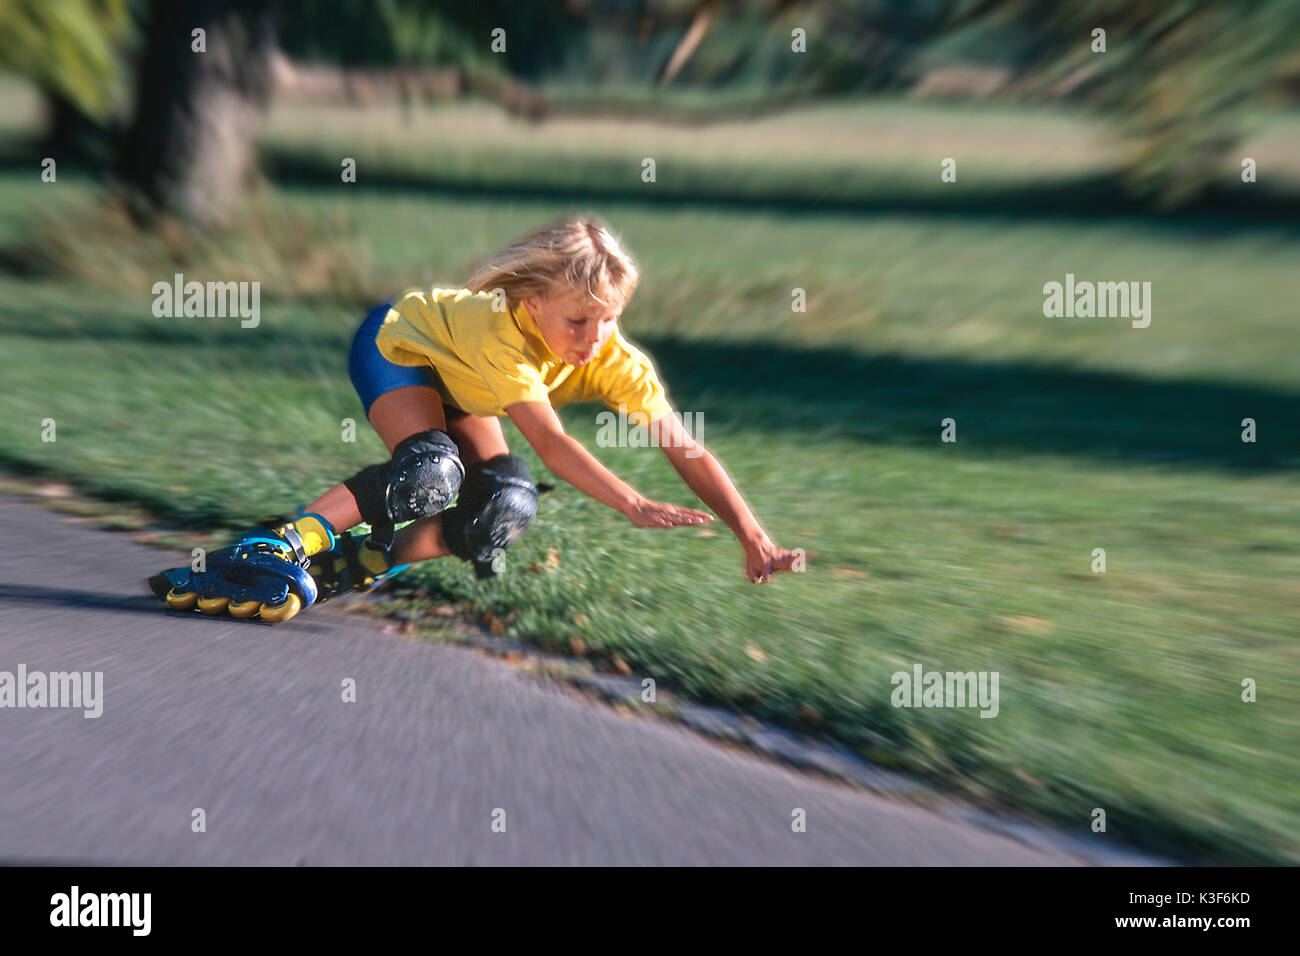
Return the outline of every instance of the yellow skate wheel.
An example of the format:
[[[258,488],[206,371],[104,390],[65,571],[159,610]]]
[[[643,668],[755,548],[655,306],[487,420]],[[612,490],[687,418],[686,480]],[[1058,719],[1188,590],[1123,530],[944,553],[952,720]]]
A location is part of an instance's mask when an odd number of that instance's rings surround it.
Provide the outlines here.
[[[189,611],[195,608],[198,598],[198,593],[190,591],[182,591],[172,588],[166,595],[166,602],[170,608],[180,611]]]
[[[273,623],[281,623],[295,616],[302,608],[302,601],[296,594],[290,593],[284,602],[277,604],[263,604],[260,613],[261,619]]]
[[[198,609],[204,614],[213,615],[218,615],[225,612],[229,603],[229,599],[225,597],[214,597],[212,598],[199,598],[197,602]]]
[[[262,603],[257,601],[231,601],[227,609],[229,614],[233,617],[240,619],[248,619],[256,616],[262,607]]]

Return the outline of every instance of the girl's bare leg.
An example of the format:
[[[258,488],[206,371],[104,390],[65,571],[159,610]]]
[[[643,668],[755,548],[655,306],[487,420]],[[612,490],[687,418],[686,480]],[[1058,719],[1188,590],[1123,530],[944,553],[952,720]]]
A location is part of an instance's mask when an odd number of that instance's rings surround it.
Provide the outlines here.
[[[361,517],[354,497],[344,484],[338,483],[317,499],[306,506],[305,511],[318,514],[325,518],[336,531],[341,532],[348,530],[361,522]]]
[[[442,536],[441,515],[415,520],[396,533],[390,554],[393,565],[409,564],[449,555],[450,551],[447,547]]]
[[[434,428],[446,431],[446,420],[440,395],[435,389],[425,386],[410,386],[392,390],[382,395],[372,403],[368,417],[371,424],[391,454],[396,445],[411,435]],[[338,483],[308,505],[305,510],[323,516],[336,531],[343,532],[363,521],[354,497],[343,483]]]
[[[460,447],[462,460],[465,465],[509,453],[499,421],[496,417],[461,414],[450,417],[446,429]],[[413,563],[451,554],[442,537],[441,515],[413,521],[397,533],[391,555],[395,564]]]
[[[435,389],[425,386],[410,386],[392,390],[376,399],[369,412],[369,421],[391,454],[396,445],[411,435],[432,429],[448,431],[459,445],[464,465],[509,452],[499,422],[495,417],[460,414],[448,420],[440,395]],[[412,522],[396,533],[391,554],[394,564],[406,564],[444,556],[450,554],[442,537],[440,516],[434,516]],[[350,529],[362,521],[353,494],[340,482],[307,506],[306,510],[322,515],[338,532]]]

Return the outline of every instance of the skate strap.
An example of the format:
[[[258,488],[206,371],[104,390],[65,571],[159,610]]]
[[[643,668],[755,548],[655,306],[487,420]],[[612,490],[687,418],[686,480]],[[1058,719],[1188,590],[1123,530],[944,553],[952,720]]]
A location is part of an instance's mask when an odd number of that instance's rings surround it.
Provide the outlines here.
[[[361,563],[359,556],[359,546],[362,540],[357,536],[348,536],[348,540],[342,549],[346,571],[350,578],[345,584],[355,589],[373,575]]]
[[[362,559],[361,549],[368,546],[364,535],[342,535],[338,547],[327,555],[331,560],[322,563],[322,570],[330,588],[336,593],[345,593],[352,590],[367,588],[390,573],[392,569],[390,564],[387,570],[381,572],[368,567]],[[385,563],[389,563],[387,550],[375,548],[383,555]]]
[[[305,569],[310,563],[310,558],[306,550],[301,537],[291,523],[276,531],[293,550],[297,563]]]
[[[373,545],[386,553],[390,550],[394,540],[395,532],[395,523],[386,522],[382,524],[372,524],[370,538]]]

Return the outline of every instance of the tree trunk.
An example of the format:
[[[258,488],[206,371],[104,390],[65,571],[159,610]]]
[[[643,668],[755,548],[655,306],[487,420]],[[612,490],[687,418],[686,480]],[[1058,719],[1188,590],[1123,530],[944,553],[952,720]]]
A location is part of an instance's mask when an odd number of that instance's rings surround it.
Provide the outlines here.
[[[271,95],[276,37],[275,0],[152,0],[145,49],[138,65],[134,113],[118,158],[118,176],[131,189],[137,214],[144,218],[165,210],[202,229],[217,229],[229,224],[256,170],[255,137]],[[195,51],[194,30],[203,29],[204,50]]]
[[[44,95],[45,125],[38,146],[43,156],[51,156],[61,161],[104,163],[111,161],[111,149],[104,148],[108,135],[103,125],[88,115],[70,99],[53,90],[45,90]]]

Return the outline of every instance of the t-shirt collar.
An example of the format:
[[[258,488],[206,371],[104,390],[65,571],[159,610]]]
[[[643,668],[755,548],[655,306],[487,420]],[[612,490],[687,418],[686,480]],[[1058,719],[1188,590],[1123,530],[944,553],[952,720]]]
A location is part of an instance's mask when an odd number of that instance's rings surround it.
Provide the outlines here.
[[[546,361],[562,362],[561,358],[550,349],[535,319],[520,301],[515,307],[512,314],[519,328],[529,339],[533,341],[539,355]]]

